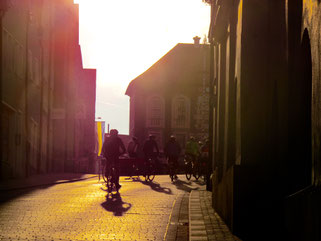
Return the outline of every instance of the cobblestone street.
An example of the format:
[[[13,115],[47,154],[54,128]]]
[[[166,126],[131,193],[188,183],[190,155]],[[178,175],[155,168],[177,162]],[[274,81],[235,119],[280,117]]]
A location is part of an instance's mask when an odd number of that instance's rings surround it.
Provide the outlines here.
[[[50,240],[109,240],[113,239],[120,240],[171,240],[173,236],[173,217],[179,215],[181,203],[184,197],[188,197],[189,192],[194,189],[205,188],[198,183],[192,181],[188,183],[183,175],[180,179],[173,185],[168,176],[156,176],[153,183],[149,184],[141,180],[134,180],[127,177],[122,177],[120,194],[106,197],[107,193],[104,186],[95,178],[82,181],[59,184],[30,190],[22,194],[22,190],[8,191],[6,197],[13,196],[8,200],[2,200],[0,208],[0,240],[17,240],[21,239]],[[182,241],[188,239],[188,232],[181,234]],[[179,225],[185,225],[182,221]],[[188,222],[188,216],[185,221]]]

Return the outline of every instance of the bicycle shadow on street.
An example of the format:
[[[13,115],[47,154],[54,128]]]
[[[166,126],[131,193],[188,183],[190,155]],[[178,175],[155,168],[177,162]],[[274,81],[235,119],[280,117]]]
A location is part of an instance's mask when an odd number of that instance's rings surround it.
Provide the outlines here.
[[[197,180],[193,180],[193,182],[197,184],[202,186],[207,184],[206,183],[204,180],[199,179]]]
[[[182,190],[187,192],[191,192],[193,190],[198,190],[199,188],[200,187],[196,187],[194,188],[189,186],[193,183],[190,181],[188,182],[178,179],[171,183],[176,186],[177,189]]]
[[[101,204],[101,205],[106,211],[113,212],[113,215],[116,216],[123,216],[123,214],[127,212],[132,206],[132,204],[125,202],[122,199],[120,193],[108,193],[106,196],[106,201]]]
[[[158,192],[164,193],[169,195],[173,195],[171,189],[166,187],[162,187],[159,183],[155,182],[151,182],[143,181],[139,179],[138,181],[145,185],[150,186],[151,189]]]

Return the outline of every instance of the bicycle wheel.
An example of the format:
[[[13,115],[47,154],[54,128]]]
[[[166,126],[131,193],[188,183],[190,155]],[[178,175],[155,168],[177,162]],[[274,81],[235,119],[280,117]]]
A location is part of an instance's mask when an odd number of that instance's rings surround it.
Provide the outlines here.
[[[134,164],[132,165],[131,176],[132,178],[135,177],[139,178],[139,171],[138,167]]]
[[[193,174],[189,173],[184,174],[186,175],[186,179],[189,180],[190,180],[192,175]]]
[[[191,179],[192,175],[192,168],[191,163],[185,161],[185,171],[186,179],[189,180]]]
[[[108,173],[106,173],[106,166],[104,166],[106,165],[102,166],[102,177],[105,183],[109,182],[108,181],[108,177],[107,179]]]
[[[198,170],[192,175],[195,177],[196,181],[197,180],[200,178],[200,174]]]
[[[111,193],[112,191],[112,185],[111,178],[112,180],[111,172],[110,168],[105,168],[105,171],[103,175],[104,181],[105,181],[108,193]]]
[[[170,163],[168,167],[169,171],[168,169],[169,173],[169,175],[172,182],[174,181],[174,169],[172,163]]]

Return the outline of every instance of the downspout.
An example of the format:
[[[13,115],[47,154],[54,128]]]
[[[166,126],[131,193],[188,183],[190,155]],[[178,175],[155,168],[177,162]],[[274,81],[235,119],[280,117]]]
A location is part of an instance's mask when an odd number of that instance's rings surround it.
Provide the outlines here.
[[[214,143],[214,94],[215,96],[214,89],[214,46],[213,31],[212,27],[214,24],[214,16],[213,12],[214,8],[214,4],[215,3],[211,2],[211,21],[209,33],[210,49],[210,67],[209,72],[210,70],[209,91],[209,158],[210,162],[208,163],[212,166],[208,167],[212,174],[214,170],[214,147],[213,149]],[[210,179],[208,176],[208,182],[206,183],[206,187],[207,191],[212,189],[212,184]]]
[[[213,172],[214,162],[214,157],[213,153],[214,153],[213,147],[214,139],[214,93],[214,42],[212,38],[210,40],[210,78],[209,89],[210,87],[209,96],[209,158],[211,166],[207,168],[212,172]],[[210,190],[211,183],[207,182],[207,190]]]
[[[25,125],[26,137],[25,141],[26,147],[26,155],[25,170],[25,174],[27,178],[29,175],[29,164],[30,152],[29,133],[29,118],[28,113],[29,109],[28,102],[28,81],[29,75],[28,77],[29,67],[29,58],[28,50],[29,42],[29,38],[30,10],[29,2],[27,3],[26,18],[26,60],[25,79]]]

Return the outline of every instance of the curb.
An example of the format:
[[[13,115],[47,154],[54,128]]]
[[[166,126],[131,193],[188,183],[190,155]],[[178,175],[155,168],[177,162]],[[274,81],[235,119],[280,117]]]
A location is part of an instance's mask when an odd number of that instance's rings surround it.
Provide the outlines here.
[[[208,240],[207,235],[206,228],[201,208],[199,193],[198,191],[192,190],[189,197],[189,240],[191,241],[196,240],[200,241],[204,240]]]

